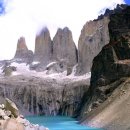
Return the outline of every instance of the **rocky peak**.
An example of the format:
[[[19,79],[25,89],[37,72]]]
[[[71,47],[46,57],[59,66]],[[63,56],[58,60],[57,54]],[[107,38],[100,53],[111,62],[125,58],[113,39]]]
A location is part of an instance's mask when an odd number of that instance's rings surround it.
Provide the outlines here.
[[[77,50],[75,44],[73,40],[72,33],[69,29],[70,28],[65,27],[64,29],[59,28],[57,31],[57,32],[53,39],[53,59],[57,61],[65,60],[68,65],[68,66],[72,67],[73,66],[77,63]]]
[[[19,62],[25,62],[29,63],[32,62],[33,54],[34,53],[30,50],[28,50],[25,39],[24,37],[21,37],[18,39],[16,52],[14,58],[14,59]]]
[[[95,56],[100,52],[103,46],[109,43],[109,33],[108,29],[109,19],[108,17],[104,17],[103,19],[91,21],[87,22],[84,26],[81,32],[81,33],[78,44],[78,52],[79,50],[78,57],[78,62],[77,71],[77,75],[81,75],[91,71],[92,61]]]
[[[129,6],[125,4],[118,5],[120,4],[117,4],[116,8],[114,10],[106,9],[105,13],[100,15],[100,17],[99,15],[97,20],[101,19],[105,16],[109,16],[115,13],[120,13],[121,12]]]
[[[46,64],[51,60],[52,54],[52,43],[49,31],[47,28],[43,28],[41,32],[36,36],[35,45],[34,62],[35,61],[44,62],[44,64]]]
[[[26,45],[26,42],[24,37],[20,37],[18,40],[17,47],[17,51],[21,50],[28,51],[28,49]]]
[[[24,37],[21,37],[18,39],[16,51],[15,58],[19,58],[21,55],[21,53],[24,53],[28,51],[28,50],[25,39]]]

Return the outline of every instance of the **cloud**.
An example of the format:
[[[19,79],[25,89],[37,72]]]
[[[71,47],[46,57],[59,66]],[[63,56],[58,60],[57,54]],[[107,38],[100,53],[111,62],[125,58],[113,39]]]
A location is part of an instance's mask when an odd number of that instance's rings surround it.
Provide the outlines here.
[[[107,8],[111,8],[111,9],[115,7],[117,3],[120,4],[125,2],[122,0],[4,0],[5,6],[5,15],[0,16],[0,59],[7,58],[12,58],[14,55],[16,47],[17,41],[17,40],[20,36],[24,36],[26,39],[27,45],[29,49],[34,50],[35,40],[35,36],[38,31],[44,26],[46,26],[49,28],[51,35],[52,39],[55,34],[57,29],[57,28],[61,27],[62,28],[66,26],[68,26],[72,31],[74,38],[75,43],[77,44],[81,29],[86,22],[91,19],[97,18],[98,14],[102,9]]]

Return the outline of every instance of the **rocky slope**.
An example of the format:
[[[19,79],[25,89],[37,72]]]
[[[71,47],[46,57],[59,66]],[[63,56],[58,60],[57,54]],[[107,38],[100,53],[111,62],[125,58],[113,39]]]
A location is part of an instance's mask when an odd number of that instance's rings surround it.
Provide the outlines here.
[[[126,103],[129,103],[128,94],[121,98],[121,99],[118,103],[118,97],[119,99],[121,93],[125,94],[128,89],[129,84],[126,80],[130,75],[130,16],[129,18],[130,12],[130,8],[128,5],[128,7],[119,12],[113,13],[109,15],[110,20],[109,25],[109,30],[110,40],[109,44],[105,45],[99,54],[95,57],[93,61],[93,65],[91,71],[92,76],[91,77],[91,84],[89,89],[84,96],[83,104],[85,104],[82,110],[82,114],[88,116],[93,120],[90,124],[94,121],[95,124],[94,118],[95,119],[97,119],[94,113],[97,114],[104,115],[101,119],[97,120],[102,125],[98,127],[107,127],[105,128],[109,130],[121,129],[125,129],[129,127],[128,120],[125,120],[126,124],[122,122],[123,119],[128,117],[127,112],[130,110],[126,109],[129,107],[123,108],[125,107],[120,104],[123,104],[127,106]],[[105,119],[105,116],[108,117],[107,114],[110,112],[112,117],[101,123],[102,120]],[[115,112],[113,111],[117,110],[117,112],[114,117],[111,112]],[[123,112],[119,111],[119,106],[122,111]],[[111,108],[109,112],[109,109],[107,107]],[[121,126],[119,129],[118,125]],[[129,91],[126,93],[129,94]],[[111,103],[109,103],[110,101],[111,99]],[[115,119],[119,118],[119,120]],[[108,125],[109,123],[110,127]],[[123,78],[125,77],[126,79]]]
[[[104,103],[100,104],[98,108],[97,108],[93,111],[88,114],[87,113],[87,118],[84,118],[82,123],[87,125],[92,126],[99,128],[104,128],[106,130],[128,130],[130,129],[130,125],[129,120],[130,114],[129,110],[130,104],[130,78],[123,78],[118,81],[114,82],[114,83],[107,86],[107,87],[114,86],[117,88],[115,89]]]
[[[51,115],[62,115],[77,116],[77,111],[78,111],[81,104],[80,104],[85,91],[87,91],[89,82],[89,79],[87,82],[86,77],[83,81],[83,78],[79,80],[80,79],[64,78],[64,76],[62,80],[61,75],[59,80],[58,81],[58,77],[54,76],[56,78],[48,77],[36,77],[36,73],[35,72],[34,76],[21,75],[13,76],[5,78],[0,78],[0,97],[5,98],[3,97],[7,97],[13,100],[17,105],[20,109],[22,113],[26,115],[30,114]]]

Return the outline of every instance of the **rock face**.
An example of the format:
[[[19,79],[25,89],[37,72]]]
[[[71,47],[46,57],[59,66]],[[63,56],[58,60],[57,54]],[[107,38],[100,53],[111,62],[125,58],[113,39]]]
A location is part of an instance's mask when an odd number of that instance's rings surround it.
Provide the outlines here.
[[[49,30],[47,28],[43,28],[43,30],[39,33],[41,34],[37,35],[35,42],[35,48],[34,57],[34,61],[37,61],[43,63],[43,65],[47,65],[51,60],[52,56],[52,42],[50,36]]]
[[[78,44],[78,61],[77,72],[75,72],[79,75],[84,74],[88,72],[90,72],[92,64],[93,59],[101,50],[103,46],[109,43],[109,33],[108,29],[109,19],[108,17],[103,17],[102,19],[98,20],[91,21],[85,24],[81,32],[81,33]]]
[[[65,60],[63,61],[65,61],[67,66],[69,67],[67,68],[72,68],[75,64],[76,66],[77,60],[77,50],[75,44],[73,40],[71,31],[66,27],[63,29],[58,29],[56,34],[54,38],[53,39],[53,59],[57,61]]]
[[[122,77],[126,77],[130,75],[130,66],[129,68],[130,60],[130,22],[129,14],[130,12],[130,7],[126,7],[128,8],[124,10],[120,13],[111,15],[110,18],[109,28],[110,36],[110,42],[108,45],[104,46],[101,52],[95,57],[93,63],[92,72],[91,83],[93,87],[93,84],[105,85],[111,83],[111,82],[121,78]]]
[[[78,63],[76,75],[81,75],[91,71],[92,63],[93,60],[96,55],[101,51],[102,47],[109,43],[110,39],[109,33],[109,23],[110,19],[109,16],[115,13],[121,13],[123,9],[126,9],[127,7],[127,5],[117,5],[117,7],[113,10],[106,9],[105,13],[104,15],[100,15],[96,20],[88,22],[84,25],[83,29],[82,29],[78,44]]]
[[[33,53],[30,49],[29,51],[26,45],[25,39],[26,38],[22,37],[18,40],[16,52],[14,58],[17,62],[22,62],[31,63],[33,59]]]
[[[24,114],[27,115],[30,113],[34,114],[47,115],[62,115],[77,116],[81,101],[85,91],[87,91],[88,87],[85,80],[84,84],[82,81],[78,82],[78,81],[71,82],[67,81],[59,82],[54,79],[44,79],[32,77],[20,76],[14,76],[12,77],[8,77],[8,79],[1,79],[0,82],[0,97],[7,97],[13,100]]]
[[[95,107],[99,106],[99,104],[105,101],[111,94],[122,82],[120,79],[124,77],[129,77],[130,75],[130,16],[129,18],[130,11],[130,7],[127,7],[127,8],[117,13],[112,14],[109,16],[110,18],[109,28],[110,40],[109,44],[105,45],[100,53],[94,58],[93,62],[92,71],[91,69],[92,74],[91,79],[91,85],[88,91],[85,95],[84,102],[86,102],[84,107],[86,112],[93,110]]]

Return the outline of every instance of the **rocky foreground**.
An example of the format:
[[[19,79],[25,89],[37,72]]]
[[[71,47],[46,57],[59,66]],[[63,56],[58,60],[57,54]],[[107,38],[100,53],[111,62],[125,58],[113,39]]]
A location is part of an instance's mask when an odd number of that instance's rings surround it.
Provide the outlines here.
[[[21,115],[20,114],[18,109],[14,103],[10,100],[7,97],[5,100],[5,104],[1,104],[0,107],[0,130],[49,130],[49,129],[44,127],[44,126],[35,125],[31,123],[27,120]]]

